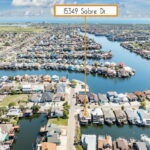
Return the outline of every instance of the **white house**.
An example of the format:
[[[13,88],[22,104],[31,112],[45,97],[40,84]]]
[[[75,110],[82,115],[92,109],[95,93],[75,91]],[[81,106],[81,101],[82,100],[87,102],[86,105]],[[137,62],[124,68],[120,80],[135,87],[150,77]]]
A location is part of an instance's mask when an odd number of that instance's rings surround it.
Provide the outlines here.
[[[145,125],[150,126],[150,113],[145,110],[141,109],[139,109],[138,112],[138,114],[141,120],[143,125]]]
[[[22,116],[22,111],[20,109],[14,108],[13,109],[9,109],[8,114],[7,112],[7,116],[15,116],[19,117]]]

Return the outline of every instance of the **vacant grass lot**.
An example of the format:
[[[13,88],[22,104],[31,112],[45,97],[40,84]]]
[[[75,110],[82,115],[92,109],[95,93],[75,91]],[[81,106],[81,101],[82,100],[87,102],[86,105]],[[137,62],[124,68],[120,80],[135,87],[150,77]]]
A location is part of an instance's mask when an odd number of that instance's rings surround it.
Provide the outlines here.
[[[0,102],[0,106],[7,106],[11,103],[14,102],[16,106],[17,105],[20,105],[27,102],[28,100],[28,95],[26,94],[21,94],[17,95],[9,95],[4,98],[2,102]]]
[[[39,29],[28,27],[30,28],[16,27],[2,26],[4,27],[0,27],[0,31],[11,32],[41,32],[46,30],[44,29]]]
[[[49,119],[48,122],[51,124],[55,124],[63,126],[67,126],[68,122],[68,119],[56,118],[51,118],[53,119]]]

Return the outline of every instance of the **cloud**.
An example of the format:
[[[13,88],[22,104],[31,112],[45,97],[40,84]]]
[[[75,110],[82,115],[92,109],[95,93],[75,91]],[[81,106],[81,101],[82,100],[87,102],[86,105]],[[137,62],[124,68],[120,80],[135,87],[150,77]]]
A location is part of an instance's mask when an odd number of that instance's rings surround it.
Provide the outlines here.
[[[45,17],[46,16],[48,17],[53,16],[53,8],[55,4],[64,4],[65,2],[65,0],[13,0],[12,3],[13,6],[17,6],[21,13],[25,14],[23,15],[27,17],[28,16],[32,17],[37,16]],[[23,9],[24,7],[25,9],[25,10]]]
[[[0,19],[11,18],[17,19],[15,18],[23,19],[25,18],[30,19],[35,18],[39,19],[43,19],[47,18],[49,19],[53,17],[53,5],[58,4],[118,4],[119,6],[119,18],[116,19],[123,18],[135,18],[139,19],[146,18],[150,18],[150,13],[149,9],[150,5],[150,0],[105,0],[92,0],[94,1],[88,0],[9,0],[10,4],[11,3],[9,8],[5,9],[1,9],[0,7]],[[4,8],[5,8],[6,4],[7,3],[4,4],[3,2],[8,0],[0,0],[0,6]],[[76,20],[76,18],[73,19]],[[94,18],[89,18],[92,19]]]
[[[12,5],[17,6],[31,6],[42,7],[45,6],[43,7],[47,6],[51,6],[55,4],[64,4],[64,0],[13,0],[12,3]]]

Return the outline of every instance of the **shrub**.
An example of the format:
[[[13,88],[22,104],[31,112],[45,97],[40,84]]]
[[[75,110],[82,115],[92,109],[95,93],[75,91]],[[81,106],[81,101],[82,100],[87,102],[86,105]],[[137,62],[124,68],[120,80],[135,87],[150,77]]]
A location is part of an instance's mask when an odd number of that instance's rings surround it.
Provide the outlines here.
[[[146,108],[146,101],[141,101],[141,106],[142,108]]]
[[[77,82],[73,80],[70,81],[70,82],[73,87],[76,87],[77,86]]]
[[[77,145],[76,148],[76,150],[83,150],[82,146],[81,145]]]
[[[39,105],[33,105],[32,108],[33,113],[37,113],[39,111],[40,107]]]
[[[9,109],[10,108],[16,105],[16,103],[14,102],[10,102],[12,103],[9,103],[8,107],[9,105]]]

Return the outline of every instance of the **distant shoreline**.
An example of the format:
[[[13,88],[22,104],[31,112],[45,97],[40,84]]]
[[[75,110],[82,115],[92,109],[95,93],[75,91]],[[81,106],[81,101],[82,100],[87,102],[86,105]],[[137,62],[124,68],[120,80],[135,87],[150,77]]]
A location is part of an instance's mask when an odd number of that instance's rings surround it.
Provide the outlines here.
[[[41,20],[40,18],[40,20],[36,19],[29,19],[31,20],[23,19],[25,20],[18,19],[14,20],[16,19],[8,20],[10,19],[0,19],[0,24],[7,23],[83,23],[83,18],[79,18],[76,20],[71,18],[69,19],[58,18],[56,19],[48,19],[50,20],[45,19]],[[87,18],[87,23],[91,23],[98,24],[96,23],[107,24],[150,24],[150,19],[127,19],[129,20],[125,19],[104,19],[100,18],[99,20],[95,20],[94,18],[90,19],[92,18]]]

